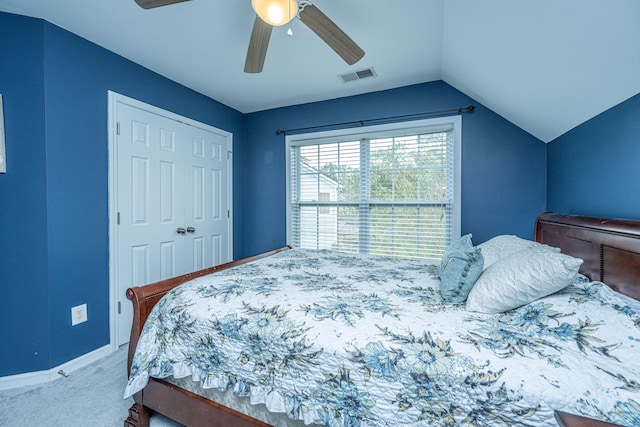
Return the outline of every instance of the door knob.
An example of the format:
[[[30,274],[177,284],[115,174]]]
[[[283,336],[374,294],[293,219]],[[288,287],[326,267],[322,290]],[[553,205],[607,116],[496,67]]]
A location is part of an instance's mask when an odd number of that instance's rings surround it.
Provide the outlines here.
[[[186,231],[190,233],[193,233],[197,230],[193,227],[189,226],[190,227],[187,227]]]
[[[182,227],[178,227],[177,229],[177,233],[180,234],[185,234],[186,230]]]

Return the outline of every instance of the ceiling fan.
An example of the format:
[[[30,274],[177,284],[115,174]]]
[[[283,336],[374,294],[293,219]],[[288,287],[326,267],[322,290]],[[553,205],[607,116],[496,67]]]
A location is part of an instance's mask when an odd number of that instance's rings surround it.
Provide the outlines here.
[[[352,65],[361,59],[365,53],[352,39],[318,8],[309,1],[303,0],[298,3],[294,0],[250,0],[256,15],[249,43],[244,69],[245,73],[258,73],[262,71],[271,34],[273,27],[287,24],[296,16],[315,33],[348,64]],[[134,0],[138,5],[147,9],[168,5],[191,0]]]

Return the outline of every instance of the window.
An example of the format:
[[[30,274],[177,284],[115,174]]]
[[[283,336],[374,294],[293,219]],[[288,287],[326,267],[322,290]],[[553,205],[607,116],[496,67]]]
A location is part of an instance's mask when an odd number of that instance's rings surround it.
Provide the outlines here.
[[[440,259],[449,243],[460,235],[460,150],[461,116],[450,117],[299,135],[287,136],[288,175],[287,239],[294,247],[328,249],[349,252],[359,252],[409,258]]]
[[[319,194],[319,201],[322,202],[328,202],[332,199],[330,198],[331,194],[330,192],[322,192],[322,190]],[[322,214],[331,214],[331,209],[328,205],[324,205],[319,207],[319,213]]]

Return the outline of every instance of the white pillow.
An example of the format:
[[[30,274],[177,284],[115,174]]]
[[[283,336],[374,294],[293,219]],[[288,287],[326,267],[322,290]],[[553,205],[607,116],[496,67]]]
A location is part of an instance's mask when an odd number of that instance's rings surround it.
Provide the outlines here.
[[[484,269],[486,270],[490,265],[499,260],[521,250],[536,248],[542,248],[557,252],[560,252],[560,249],[518,237],[514,235],[499,235],[477,246],[481,249],[482,255],[484,259]]]
[[[516,308],[558,291],[569,285],[574,279],[583,260],[543,248],[534,248],[518,251],[496,262],[485,270],[475,284],[468,296],[466,306],[466,310],[487,313],[497,313]]]

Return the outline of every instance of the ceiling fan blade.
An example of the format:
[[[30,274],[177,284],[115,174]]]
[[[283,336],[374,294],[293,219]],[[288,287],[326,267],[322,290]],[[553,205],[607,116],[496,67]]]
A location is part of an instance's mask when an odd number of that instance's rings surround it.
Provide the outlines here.
[[[249,43],[244,69],[245,73],[259,73],[262,71],[271,34],[273,27],[265,22],[256,15]]]
[[[312,4],[308,4],[301,8],[299,15],[300,20],[314,32],[342,58],[347,64],[352,65],[358,61],[364,56],[365,52],[343,31],[328,17],[322,11]]]
[[[141,7],[145,9],[149,9],[153,8],[172,4],[182,2],[189,1],[191,0],[135,0],[136,3]]]

